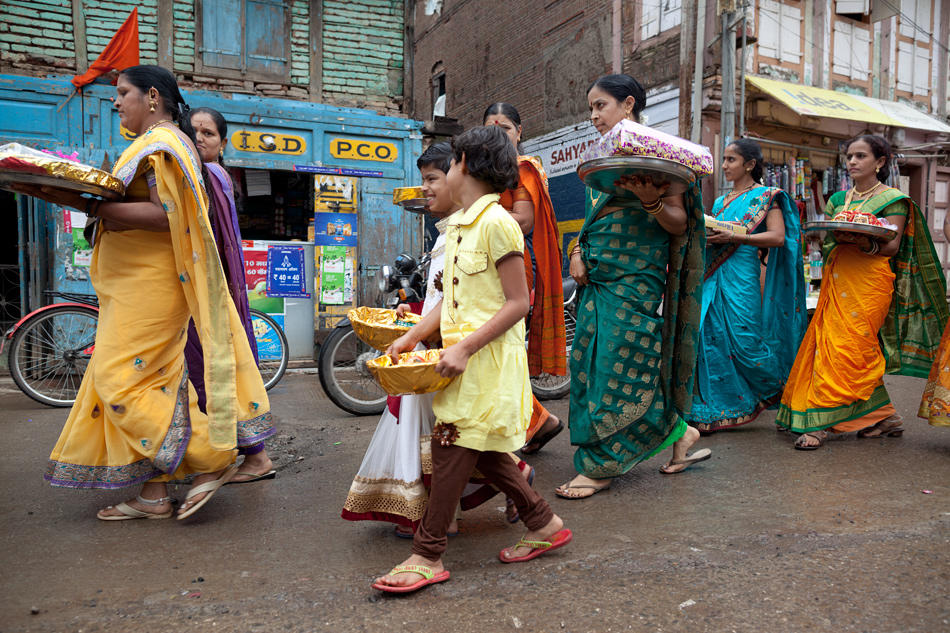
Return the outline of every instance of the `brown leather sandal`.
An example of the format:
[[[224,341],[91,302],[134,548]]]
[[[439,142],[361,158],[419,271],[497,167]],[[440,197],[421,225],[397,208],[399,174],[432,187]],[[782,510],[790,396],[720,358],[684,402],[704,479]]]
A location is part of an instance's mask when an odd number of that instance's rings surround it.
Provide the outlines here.
[[[893,437],[898,437],[902,436],[904,429],[900,428],[903,422],[903,418],[898,413],[877,423],[871,427],[858,431],[857,437],[863,439],[879,439],[886,436]]]
[[[800,450],[817,450],[824,444],[827,434],[823,431],[813,432],[803,433],[795,442],[794,448]],[[818,440],[818,445],[808,445],[804,443],[806,435]],[[817,434],[821,432],[821,436]]]

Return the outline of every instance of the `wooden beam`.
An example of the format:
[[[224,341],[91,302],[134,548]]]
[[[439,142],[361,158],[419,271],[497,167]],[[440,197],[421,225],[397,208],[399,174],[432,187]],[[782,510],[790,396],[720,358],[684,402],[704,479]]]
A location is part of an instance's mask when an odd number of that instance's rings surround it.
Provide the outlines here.
[[[310,79],[309,84],[310,102],[323,102],[323,45],[323,0],[310,0]]]
[[[173,0],[158,0],[157,4],[158,34],[158,65],[174,73],[174,31],[173,8]]]
[[[74,45],[76,61],[76,70],[78,74],[85,73],[89,67],[87,44],[85,19],[83,11],[83,0],[72,0],[71,6],[72,10],[73,25]]]

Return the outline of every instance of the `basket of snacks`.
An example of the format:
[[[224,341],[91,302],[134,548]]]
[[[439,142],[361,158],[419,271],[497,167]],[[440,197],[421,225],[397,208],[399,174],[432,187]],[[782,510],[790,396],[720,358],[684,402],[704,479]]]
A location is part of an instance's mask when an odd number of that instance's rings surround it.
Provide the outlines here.
[[[427,209],[428,201],[422,191],[422,187],[403,187],[393,189],[393,203],[401,206],[408,211],[418,213],[422,213]]]
[[[584,183],[591,188],[623,198],[633,198],[635,194],[617,185],[618,181],[625,177],[650,178],[655,186],[670,185],[664,195],[681,194],[699,178],[713,173],[713,160],[710,151],[705,147],[628,120],[623,120],[584,151],[577,169],[579,176]]]
[[[862,234],[876,241],[885,242],[893,240],[898,235],[898,227],[872,214],[855,211],[843,211],[838,213],[830,220],[813,221],[804,223],[802,228],[805,233],[831,230]]]
[[[95,195],[108,200],[119,200],[125,195],[125,184],[108,172],[83,164],[75,157],[58,152],[54,153],[43,150],[38,150],[15,143],[0,145],[0,189],[6,189],[15,184],[53,187],[58,189]]]
[[[348,317],[357,336],[364,342],[378,350],[385,352],[391,344],[421,320],[421,316],[411,313],[406,313],[400,318],[393,309],[374,308],[365,306],[352,309],[348,312]]]
[[[422,394],[445,389],[456,377],[445,378],[435,372],[435,367],[440,359],[441,349],[421,350],[400,354],[398,364],[394,364],[391,357],[386,355],[373,359],[367,363],[368,368],[385,391],[391,395]]]

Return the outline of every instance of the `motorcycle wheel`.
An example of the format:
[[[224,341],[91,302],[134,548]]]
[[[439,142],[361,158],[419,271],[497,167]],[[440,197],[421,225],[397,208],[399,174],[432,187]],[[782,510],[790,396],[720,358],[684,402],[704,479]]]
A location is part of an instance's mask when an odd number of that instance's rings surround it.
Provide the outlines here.
[[[324,391],[330,400],[341,409],[355,415],[369,415],[381,413],[386,406],[387,395],[373,378],[366,365],[367,361],[380,356],[380,352],[360,341],[350,324],[333,330],[321,347],[318,359],[318,375]]]
[[[566,375],[558,376],[544,373],[530,377],[533,393],[538,400],[551,400],[560,399],[569,394],[571,376],[569,366],[569,362],[576,325],[576,317],[573,302],[564,306],[564,313],[566,340],[566,353],[568,361],[568,369]]]

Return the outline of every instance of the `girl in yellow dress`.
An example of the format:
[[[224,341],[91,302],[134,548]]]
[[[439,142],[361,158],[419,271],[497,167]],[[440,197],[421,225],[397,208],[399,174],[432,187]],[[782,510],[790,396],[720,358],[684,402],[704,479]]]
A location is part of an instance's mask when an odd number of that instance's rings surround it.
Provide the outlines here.
[[[118,77],[116,105],[122,125],[139,137],[118,159],[113,173],[126,184],[126,197],[120,202],[93,201],[49,188],[22,190],[61,206],[78,208],[96,220],[91,277],[100,305],[95,351],[63,431],[50,457],[45,477],[55,487],[115,489],[143,484],[141,495],[98,512],[100,520],[168,519],[173,513],[165,483],[196,473],[193,486],[178,513],[181,520],[200,508],[234,473],[238,427],[266,426],[269,404],[263,384],[226,283],[208,220],[208,208],[187,108],[171,72],[156,66],[137,66],[124,70]],[[188,378],[184,355],[189,319],[193,319],[205,352],[206,415],[198,407],[196,393]]]
[[[433,471],[429,503],[414,537],[411,557],[372,585],[382,592],[407,593],[450,578],[440,559],[446,548],[446,533],[467,480],[475,468],[513,500],[528,531],[516,546],[503,550],[498,556],[503,563],[526,561],[569,543],[573,536],[547,504],[527,483],[508,453],[523,446],[531,412],[531,393],[524,340],[529,297],[524,271],[524,240],[518,224],[498,202],[500,193],[518,183],[517,153],[503,132],[495,126],[474,128],[452,141],[453,159],[447,178],[452,198],[464,208],[450,217],[447,233],[441,308],[433,311],[388,349],[394,360],[440,328],[444,349],[435,370],[445,377],[458,376],[432,403],[436,419],[431,447]]]

